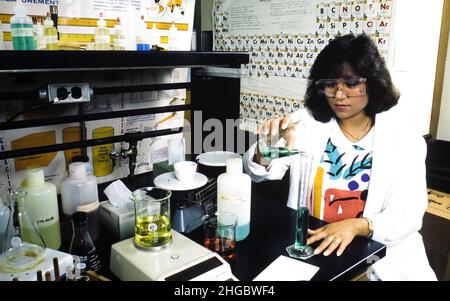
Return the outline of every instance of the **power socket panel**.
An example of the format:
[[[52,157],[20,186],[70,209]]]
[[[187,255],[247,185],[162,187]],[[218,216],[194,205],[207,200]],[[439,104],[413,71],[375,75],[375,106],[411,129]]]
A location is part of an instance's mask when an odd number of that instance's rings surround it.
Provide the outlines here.
[[[88,102],[91,100],[92,90],[87,83],[75,83],[73,84],[52,84],[48,85],[48,100],[50,103],[57,104],[73,103]]]

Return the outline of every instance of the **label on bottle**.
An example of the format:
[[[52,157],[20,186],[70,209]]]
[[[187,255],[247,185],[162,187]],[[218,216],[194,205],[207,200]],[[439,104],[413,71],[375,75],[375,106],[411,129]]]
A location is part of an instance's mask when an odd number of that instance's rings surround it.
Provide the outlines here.
[[[98,198],[97,200],[91,203],[79,206],[77,206],[77,211],[79,211],[89,213],[98,209],[100,205]]]
[[[25,27],[27,28],[21,27],[23,28],[11,28],[11,31],[12,37],[32,37],[34,36],[33,29],[32,27]]]
[[[125,39],[115,39],[114,42],[114,48],[118,50],[124,50],[126,46],[126,44]]]
[[[47,44],[53,44],[58,43],[58,37],[53,35],[51,36],[45,36],[46,45]]]
[[[110,36],[108,35],[97,35],[99,36],[95,36],[95,42],[98,43],[110,43]]]

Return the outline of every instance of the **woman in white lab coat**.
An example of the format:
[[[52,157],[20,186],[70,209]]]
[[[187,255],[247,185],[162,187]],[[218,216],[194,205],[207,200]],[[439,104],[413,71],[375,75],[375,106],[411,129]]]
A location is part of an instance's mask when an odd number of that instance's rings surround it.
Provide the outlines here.
[[[272,134],[283,133],[281,144],[311,153],[313,157],[311,180],[314,189],[308,203],[311,215],[330,223],[324,227],[309,231],[308,244],[321,240],[314,252],[325,256],[342,254],[355,236],[367,236],[387,246],[386,256],[373,265],[371,279],[392,280],[436,280],[435,275],[428,263],[422,238],[419,232],[427,203],[426,171],[425,167],[426,145],[420,134],[411,131],[398,105],[399,94],[393,85],[388,71],[373,41],[366,35],[347,35],[332,40],[318,56],[311,69],[305,99],[306,109],[298,111],[287,117],[268,120],[260,130]],[[244,155],[244,164],[247,172],[255,182],[273,179],[281,179],[289,168],[291,181],[288,202],[289,207],[296,209],[299,177],[299,156],[284,157],[265,162],[256,143]]]

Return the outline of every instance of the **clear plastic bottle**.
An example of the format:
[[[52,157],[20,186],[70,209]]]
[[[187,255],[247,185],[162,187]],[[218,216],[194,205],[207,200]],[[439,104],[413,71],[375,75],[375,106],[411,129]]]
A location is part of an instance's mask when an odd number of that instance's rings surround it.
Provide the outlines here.
[[[90,221],[89,226],[89,232],[91,237],[94,241],[97,240],[99,233],[99,206],[97,182],[96,177],[87,172],[86,165],[89,163],[79,162],[74,162],[69,165],[69,176],[64,178],[61,182],[60,186],[61,190],[62,207],[64,219],[63,220],[64,236],[70,239],[72,236],[71,217],[75,212],[80,211],[86,212]]]
[[[103,17],[103,13],[100,13],[100,18],[95,29],[95,49],[98,50],[110,50],[110,36],[109,31],[106,26],[106,22]]]
[[[4,50],[4,45],[3,36],[2,23],[0,20],[0,50]]]
[[[125,32],[121,24],[121,21],[119,17],[117,18],[117,22],[114,28],[114,36],[113,34],[114,42],[114,50],[125,50],[126,48],[126,41]]]
[[[47,13],[47,16],[44,22],[44,36],[46,44],[46,49],[49,50],[59,50],[58,32],[50,15],[50,13]]]
[[[229,212],[235,214],[238,218],[238,224],[236,230],[236,242],[244,239],[249,235],[250,229],[251,196],[251,180],[249,176],[243,172],[242,158],[233,158],[227,160],[226,172],[220,175],[217,179],[217,210],[220,212]]]
[[[174,51],[178,50],[178,31],[176,27],[174,22],[172,22],[172,24],[170,28],[169,27],[168,40],[168,50]]]
[[[26,205],[33,222],[36,222],[37,227],[43,238],[47,247],[53,249],[58,250],[61,245],[61,234],[60,230],[58,206],[56,186],[53,183],[45,181],[43,169],[38,168],[25,171],[25,180],[23,181],[19,190],[27,193]]]
[[[44,35],[44,26],[40,17],[37,17],[36,19],[36,23],[33,27],[35,35],[36,45],[37,50],[45,50],[46,48],[46,41]]]
[[[148,31],[146,23],[144,19],[144,17],[142,14],[141,19],[141,20],[137,27],[136,42],[136,50],[139,51],[149,51],[150,49],[150,44]]]
[[[36,44],[33,29],[33,23],[31,18],[27,14],[27,10],[23,5],[19,4],[14,8],[15,15],[12,16],[10,20],[11,32],[12,38],[13,50],[36,50]]]
[[[151,48],[159,46],[160,42],[160,35],[158,30],[156,26],[156,22],[153,22],[152,28],[150,30],[150,44]]]
[[[72,215],[73,234],[69,250],[69,253],[78,257],[75,260],[75,268],[80,271],[82,275],[88,270],[95,271],[99,271],[101,268],[101,263],[94,244],[89,234],[88,227],[88,218],[86,212],[77,212]]]

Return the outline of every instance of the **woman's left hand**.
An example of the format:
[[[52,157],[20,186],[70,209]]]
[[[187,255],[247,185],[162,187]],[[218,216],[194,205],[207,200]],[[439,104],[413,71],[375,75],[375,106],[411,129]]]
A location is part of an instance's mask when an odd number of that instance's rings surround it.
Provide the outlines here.
[[[323,252],[324,256],[328,256],[337,249],[336,255],[339,256],[343,253],[346,248],[357,235],[364,235],[367,224],[365,220],[361,218],[353,218],[329,224],[315,230],[308,230],[309,237],[306,243],[309,245],[317,241],[323,240],[321,244],[314,250],[315,255]]]

